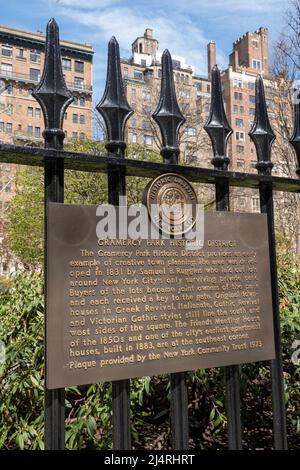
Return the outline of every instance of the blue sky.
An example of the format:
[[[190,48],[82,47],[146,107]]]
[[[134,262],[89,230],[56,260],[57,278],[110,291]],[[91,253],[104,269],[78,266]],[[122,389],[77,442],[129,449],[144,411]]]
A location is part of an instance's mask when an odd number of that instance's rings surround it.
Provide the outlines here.
[[[233,41],[245,32],[255,30],[261,26],[269,27],[270,34],[270,45],[284,28],[284,12],[289,4],[284,0],[91,0],[0,0],[1,12],[1,24],[33,31],[45,31],[46,22],[53,16],[59,22],[61,39],[92,43],[95,51],[94,62],[94,101],[98,101],[102,95],[106,66],[107,42],[112,35],[116,36],[120,44],[121,55],[125,57],[130,56],[130,46],[136,36],[142,35],[146,27],[153,28],[155,37],[160,41],[160,49],[168,48],[172,54],[186,57],[187,62],[196,67],[196,72],[206,75],[206,45],[211,39],[217,43],[217,58],[219,66],[226,67]]]

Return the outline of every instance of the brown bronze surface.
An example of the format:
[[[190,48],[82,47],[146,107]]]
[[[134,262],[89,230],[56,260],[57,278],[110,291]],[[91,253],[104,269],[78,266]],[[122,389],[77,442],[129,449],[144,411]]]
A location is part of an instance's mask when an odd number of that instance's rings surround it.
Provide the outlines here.
[[[96,234],[96,206],[68,205],[50,203],[48,209],[47,323],[46,333],[48,389],[151,375],[265,360],[274,358],[274,347],[269,257],[266,216],[259,214],[243,214],[207,212],[205,216],[205,240],[203,249],[190,251],[185,248],[186,240],[98,240]]]

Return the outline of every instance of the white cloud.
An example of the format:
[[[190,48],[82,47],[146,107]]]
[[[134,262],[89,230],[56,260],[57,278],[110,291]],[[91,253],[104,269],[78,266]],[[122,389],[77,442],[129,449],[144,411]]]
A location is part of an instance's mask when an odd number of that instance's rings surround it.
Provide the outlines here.
[[[119,42],[122,56],[129,57],[131,50],[131,44],[137,36],[142,36],[147,27],[154,29],[154,37],[158,39],[160,51],[168,48],[173,56],[180,56],[185,58],[187,63],[193,66],[198,74],[207,75],[207,62],[206,51],[207,43],[211,40],[217,40],[217,57],[219,68],[227,68],[230,45],[227,38],[234,40],[246,31],[270,24],[272,12],[279,18],[286,5],[282,0],[146,0],[48,0],[52,5],[56,15],[64,17],[72,22],[74,38],[92,43],[95,49],[94,66],[95,86],[104,80],[105,75],[107,42],[112,35],[116,36]],[[205,34],[202,28],[209,32]]]
[[[201,30],[188,16],[172,13],[172,17],[167,15],[164,11],[156,11],[154,16],[152,11],[147,14],[135,8],[122,7],[90,11],[75,9],[64,8],[60,11],[76,22],[90,28],[90,33],[93,32],[94,40],[103,41],[107,41],[112,35],[116,35],[120,45],[121,50],[125,52],[129,55],[131,51],[131,44],[137,36],[143,35],[145,29],[150,26],[154,31],[154,36],[158,39],[160,49],[170,48],[171,54],[182,56],[186,58],[187,63],[193,65],[198,73],[206,74],[206,45],[208,41]],[[221,51],[220,58],[225,55]]]
[[[250,12],[254,13],[269,12],[281,11],[284,4],[283,0],[213,0],[215,1],[207,0],[185,0],[185,3],[181,0],[166,0],[164,2],[186,11],[191,10],[199,12],[206,10],[210,10],[214,11],[217,19],[219,14],[226,15],[226,14],[231,15],[235,13]]]
[[[86,10],[90,10],[96,8],[102,8],[108,6],[112,6],[112,5],[120,2],[122,0],[86,0],[88,1],[80,0],[52,0],[52,3],[54,3],[57,5],[75,8],[85,9]]]

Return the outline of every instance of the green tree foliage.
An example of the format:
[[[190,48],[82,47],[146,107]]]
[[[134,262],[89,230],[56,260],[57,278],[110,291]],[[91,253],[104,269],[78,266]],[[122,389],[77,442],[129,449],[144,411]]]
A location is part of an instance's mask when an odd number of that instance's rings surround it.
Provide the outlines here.
[[[36,167],[24,167],[16,174],[16,194],[12,201],[11,208],[8,215],[9,222],[8,227],[8,244],[11,249],[23,263],[25,267],[34,268],[41,265],[43,257],[44,206],[43,169]],[[102,173],[93,173],[65,170],[65,203],[98,204],[107,203],[107,175]],[[127,198],[128,204],[140,203],[142,193],[148,181],[146,178],[127,177]],[[104,144],[100,142],[85,141],[83,142],[75,142],[66,146],[65,150],[102,155],[106,153]],[[161,156],[136,144],[128,146],[126,158],[161,162]]]

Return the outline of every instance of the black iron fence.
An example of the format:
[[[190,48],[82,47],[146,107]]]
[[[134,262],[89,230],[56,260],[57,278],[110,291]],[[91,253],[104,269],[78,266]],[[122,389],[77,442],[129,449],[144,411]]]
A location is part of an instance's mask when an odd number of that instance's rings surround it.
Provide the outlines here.
[[[161,150],[163,163],[125,159],[124,130],[126,121],[133,112],[126,99],[122,84],[118,43],[114,37],[109,41],[107,77],[104,95],[97,107],[105,122],[107,130],[107,156],[101,156],[63,151],[64,133],[62,129],[63,116],[73,97],[67,87],[63,77],[60,52],[58,26],[52,18],[47,27],[44,71],[40,83],[32,94],[42,107],[45,124],[44,138],[45,148],[26,147],[0,144],[0,162],[44,167],[45,183],[45,208],[48,202],[64,202],[64,169],[72,169],[90,172],[102,172],[107,174],[109,203],[118,205],[119,197],[126,194],[126,176],[147,177],[152,178],[169,171],[183,175],[193,182],[207,183],[215,185],[216,205],[217,211],[230,211],[229,187],[235,186],[259,189],[261,212],[267,214],[272,286],[272,296],[276,357],[270,364],[272,385],[274,449],[287,449],[287,443],[278,294],[273,205],[273,191],[300,192],[300,180],[272,176],[271,148],[275,138],[268,118],[262,77],[256,79],[256,100],[255,119],[250,135],[256,146],[258,174],[251,174],[228,171],[229,159],[226,155],[227,142],[232,132],[224,111],[220,74],[216,65],[212,71],[211,107],[208,121],[205,127],[213,145],[212,169],[179,165],[179,148],[177,138],[178,131],[184,120],[176,99],[171,57],[168,51],[163,52],[161,91],[159,102],[153,118],[158,123],[162,136],[163,146]],[[185,382],[185,373],[173,373],[171,377],[171,405],[172,439],[174,449],[187,449],[189,433],[187,388]],[[114,449],[130,449],[131,444],[130,413],[130,380],[114,381],[112,402],[113,414],[113,437]],[[45,389],[45,449],[65,449],[65,406],[63,389],[49,390]],[[239,366],[225,366],[226,394],[226,405],[228,424],[228,441],[230,449],[241,449],[242,443],[240,412],[240,389]],[[295,124],[291,143],[295,149],[298,162],[297,172],[300,176],[300,103],[295,105]]]

